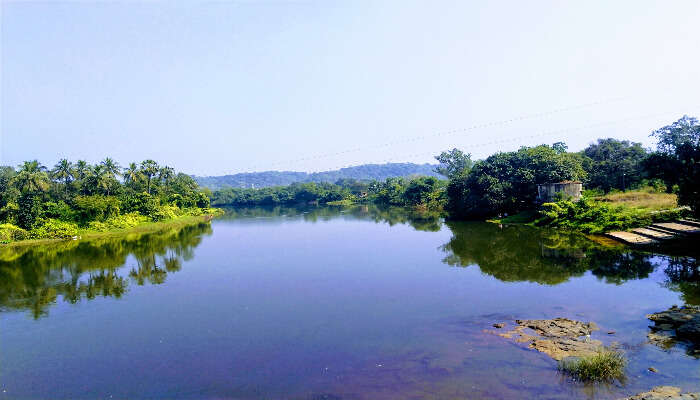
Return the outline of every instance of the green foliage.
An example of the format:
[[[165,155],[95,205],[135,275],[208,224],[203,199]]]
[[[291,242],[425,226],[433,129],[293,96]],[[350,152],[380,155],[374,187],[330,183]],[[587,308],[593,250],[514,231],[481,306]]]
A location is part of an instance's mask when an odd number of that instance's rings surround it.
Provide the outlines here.
[[[570,357],[560,361],[558,366],[560,371],[580,381],[590,382],[605,381],[623,381],[625,376],[625,368],[627,364],[627,360],[623,353],[617,349],[603,348],[594,355],[581,357]]]
[[[477,161],[468,174],[451,179],[447,187],[448,209],[453,218],[483,218],[505,213],[512,214],[525,210],[534,208],[537,194],[537,184],[542,183],[582,179],[586,176],[580,155],[561,152],[547,145],[534,147],[524,147],[515,152],[504,152],[495,154],[482,161]]]
[[[226,188],[261,188],[287,186],[296,183],[336,183],[340,180],[351,179],[357,181],[383,181],[389,178],[400,177],[406,177],[418,175],[427,176],[439,176],[434,170],[435,165],[427,164],[399,163],[388,163],[386,164],[369,164],[344,168],[338,170],[312,173],[287,171],[270,171],[250,173],[244,173],[222,176],[196,177],[197,184],[212,190],[218,190]]]
[[[607,204],[584,199],[577,202],[564,200],[557,203],[547,203],[543,204],[535,224],[541,226],[551,226],[574,229],[590,233],[600,233],[613,230],[624,230],[647,225],[652,222],[651,214],[642,210],[626,208],[620,206],[614,207]]]
[[[133,163],[123,170],[112,158],[106,158],[97,165],[91,165],[82,160],[73,163],[65,159],[60,160],[50,172],[36,160],[23,163],[17,170],[11,167],[0,167],[0,222],[4,227],[3,234],[4,240],[20,240],[21,232],[27,231],[27,238],[63,238],[75,235],[77,227],[97,231],[130,228],[147,221],[159,221],[172,219],[187,215],[203,215],[205,209],[211,212],[208,194],[200,189],[192,177],[182,173],[176,174],[172,168],[158,165],[154,160],[147,160],[139,164]],[[8,228],[15,225],[19,230]],[[123,175],[123,183],[118,180]]]
[[[633,143],[625,140],[609,139],[598,139],[597,143],[589,145],[582,153],[586,158],[583,163],[587,173],[588,177],[585,183],[587,187],[599,188],[606,192],[612,189],[624,189],[637,186],[644,176],[642,164],[647,156],[646,150],[642,147],[641,143]]]
[[[455,148],[451,150],[443,152],[434,158],[440,163],[435,169],[435,172],[448,178],[449,179],[464,175],[469,172],[473,165],[470,154],[461,152],[463,151]]]
[[[92,195],[90,196],[77,196],[74,201],[74,205],[79,221],[84,224],[90,221],[102,221],[108,218],[118,215],[120,212],[120,200],[112,196]]]
[[[67,239],[78,235],[79,231],[77,224],[71,222],[67,222],[54,219],[46,219],[39,221],[38,226],[30,231],[30,238],[35,239]]]
[[[0,243],[8,243],[13,241],[24,240],[29,238],[29,233],[25,230],[12,224],[6,223],[4,224],[0,224]]]
[[[118,229],[127,229],[135,227],[149,221],[151,219],[136,212],[126,214],[112,217],[102,222],[100,221],[93,221],[88,224],[88,229],[91,231],[103,232]]]

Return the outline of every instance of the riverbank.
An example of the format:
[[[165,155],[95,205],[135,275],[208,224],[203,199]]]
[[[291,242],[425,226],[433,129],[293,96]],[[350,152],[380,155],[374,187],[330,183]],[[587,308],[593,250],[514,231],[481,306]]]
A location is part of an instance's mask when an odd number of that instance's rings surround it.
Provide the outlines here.
[[[491,220],[488,222],[530,224],[535,226],[565,228],[587,233],[600,234],[612,231],[622,231],[646,226],[653,223],[671,221],[686,217],[691,213],[687,207],[678,207],[676,195],[672,194],[655,192],[650,188],[644,188],[639,190],[595,196],[586,196],[578,201],[564,200],[552,203],[545,203],[537,210],[530,210],[498,219]]]
[[[75,236],[68,238],[47,238],[19,240],[0,244],[0,250],[17,248],[76,240],[91,240],[117,237],[129,234],[140,234],[157,232],[169,229],[175,229],[198,223],[211,221],[214,217],[225,214],[223,210],[215,208],[203,209],[201,215],[188,215],[180,216],[166,220],[155,222],[151,221],[138,223],[137,225],[121,228],[115,228],[104,230],[80,229]]]

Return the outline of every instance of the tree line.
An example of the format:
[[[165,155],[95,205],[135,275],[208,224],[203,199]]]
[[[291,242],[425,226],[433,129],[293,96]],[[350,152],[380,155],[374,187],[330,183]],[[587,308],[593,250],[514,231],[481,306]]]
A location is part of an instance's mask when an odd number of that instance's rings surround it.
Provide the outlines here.
[[[697,214],[699,180],[697,163],[700,158],[700,125],[695,118],[685,116],[675,122],[652,132],[658,143],[657,150],[645,149],[642,144],[613,138],[599,139],[580,152],[569,152],[565,143],[520,148],[516,151],[496,153],[482,160],[473,161],[470,154],[455,149],[441,153],[436,158],[439,164],[434,171],[446,179],[438,179],[431,176],[395,177],[379,180],[340,179],[333,183],[302,183],[258,189],[225,188],[212,193],[212,204],[222,206],[290,205],[300,203],[331,203],[341,201],[363,202],[414,207],[436,210],[444,208],[452,219],[481,219],[501,215],[509,215],[536,208],[537,184],[571,180],[583,182],[585,188],[606,192],[652,185],[659,189],[678,194],[680,204],[690,206]]]
[[[700,167],[700,124],[696,118],[684,116],[677,121],[652,132],[658,143],[656,150],[647,150],[639,143],[609,138],[601,139],[579,152],[568,152],[564,143],[526,147],[510,152],[500,152],[473,163],[468,155],[455,150],[442,154],[438,157],[449,180],[447,187],[447,209],[451,216],[458,218],[480,218],[506,214],[512,214],[536,208],[537,184],[573,180],[582,181],[585,188],[607,192],[614,190],[624,190],[645,185],[653,185],[665,191],[678,193],[679,204],[689,206],[697,216],[700,209]]]
[[[78,226],[100,230],[137,224],[148,220],[153,221],[168,219],[209,207],[210,201],[206,192],[201,190],[192,177],[183,173],[176,173],[173,168],[160,165],[151,159],[138,163],[132,163],[123,168],[111,158],[106,158],[93,166],[82,159],[74,163],[64,158],[49,169],[36,160],[25,162],[16,168],[8,166],[0,167],[0,240],[5,241],[29,238],[64,236],[77,231]]]

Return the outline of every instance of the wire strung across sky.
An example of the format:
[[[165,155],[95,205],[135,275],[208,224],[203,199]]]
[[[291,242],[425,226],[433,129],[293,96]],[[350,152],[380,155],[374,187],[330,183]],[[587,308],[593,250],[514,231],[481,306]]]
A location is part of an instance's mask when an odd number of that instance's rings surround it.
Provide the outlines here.
[[[331,153],[320,154],[293,159],[273,162],[266,165],[268,170],[277,165],[286,165],[335,157],[356,152],[381,149],[393,146],[406,144],[422,140],[453,135],[459,135],[476,130],[505,125],[520,121],[534,119],[577,110],[623,101],[634,98],[636,96],[625,96],[554,109],[549,111],[523,115],[517,117],[484,123],[477,124],[464,128],[440,132],[408,138],[404,138],[375,145],[364,146]],[[679,112],[676,110],[659,113],[648,114],[577,127],[554,130],[531,135],[527,135],[462,146],[461,150],[483,147],[496,144],[516,142],[520,140],[530,139],[574,132],[633,121],[662,116]],[[381,160],[376,163],[384,163],[433,154],[433,151],[408,154],[402,154]],[[331,170],[350,167],[358,164],[345,164],[340,166],[326,169]],[[261,170],[261,166],[256,166],[245,172],[253,172]]]
[[[268,170],[277,165],[284,165],[335,157],[351,153],[370,150],[374,150],[424,140],[469,132],[475,130],[488,128],[510,124],[516,122],[532,119],[540,118],[557,114],[567,112],[623,101],[634,98],[636,96],[625,96],[559,108],[543,112],[522,115],[517,117],[484,123],[476,124],[468,127],[407,138],[402,138],[389,142],[373,145],[354,148],[336,152],[320,154],[293,159],[278,161],[265,164]],[[258,171],[262,166],[252,166],[248,172]]]

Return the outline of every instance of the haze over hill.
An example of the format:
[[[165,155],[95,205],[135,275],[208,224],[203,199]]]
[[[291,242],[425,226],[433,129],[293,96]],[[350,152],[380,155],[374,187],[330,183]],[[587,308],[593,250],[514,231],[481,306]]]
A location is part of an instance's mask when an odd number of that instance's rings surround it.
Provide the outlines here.
[[[399,163],[388,163],[386,164],[368,164],[327,171],[310,173],[294,171],[269,171],[249,173],[242,173],[220,176],[208,176],[204,177],[194,176],[194,178],[200,186],[206,187],[215,190],[226,187],[249,188],[253,187],[257,188],[274,186],[287,185],[297,182],[335,182],[340,179],[375,180],[382,181],[391,177],[404,177],[412,175],[439,176],[434,170],[437,165],[429,164]]]

